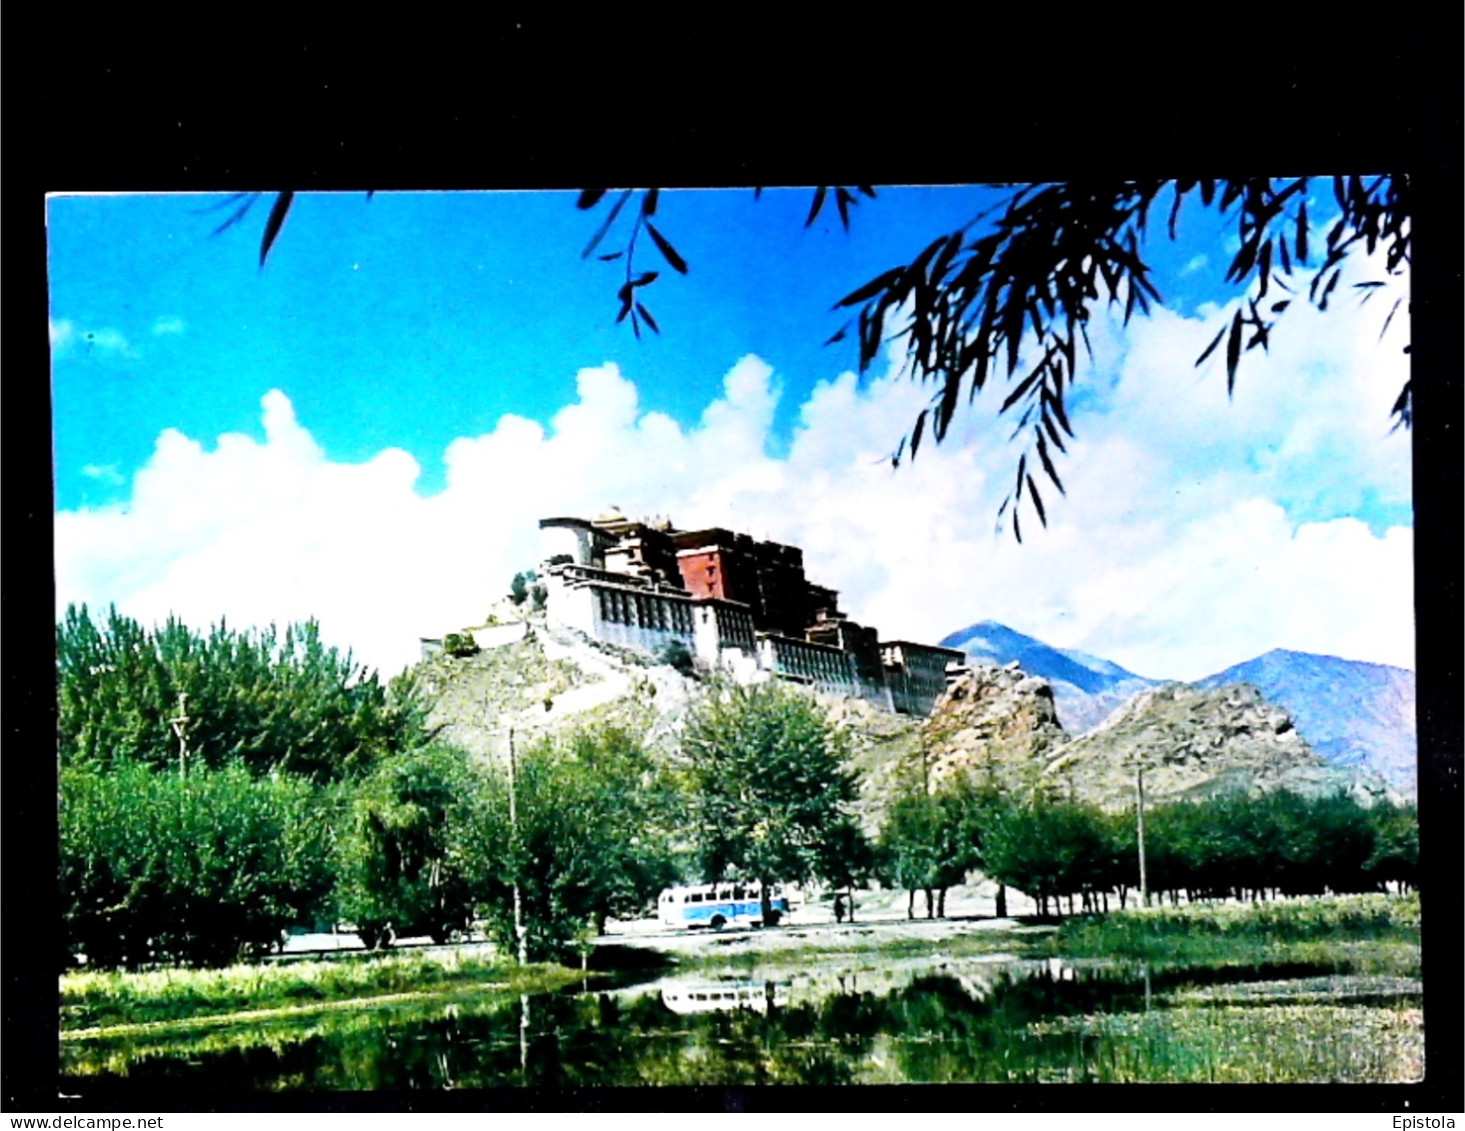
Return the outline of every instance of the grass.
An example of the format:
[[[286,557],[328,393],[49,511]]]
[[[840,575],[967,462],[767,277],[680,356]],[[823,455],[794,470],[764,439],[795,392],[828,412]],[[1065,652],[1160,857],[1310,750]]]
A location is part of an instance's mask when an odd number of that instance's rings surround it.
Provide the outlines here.
[[[1280,962],[1315,964],[1364,973],[1418,976],[1419,970],[1420,919],[1418,894],[1399,897],[1376,895],[1328,897],[1254,904],[1202,904],[1117,912],[1106,916],[1069,920],[1037,947],[1041,953],[1070,957],[1099,957],[1148,963],[1159,967],[1249,965]]]
[[[178,968],[144,972],[103,971],[66,973],[60,977],[62,1032],[187,1020],[204,1016],[327,1005],[331,1003],[490,986],[514,993],[543,991],[579,978],[579,974],[556,966],[519,966],[502,960],[489,960],[461,951],[380,955],[364,960],[311,961],[294,964],[242,965],[206,970]]]
[[[1416,1007],[1366,1008],[1335,1005],[1307,1004],[1264,1007],[1223,1006],[1179,1007],[1144,1013],[1097,1014],[1063,1018],[1028,1026],[1028,1035],[1040,1042],[1070,1046],[1069,1077],[1103,1082],[1334,1083],[1414,1081],[1423,1078],[1424,1052],[1422,1011]]]

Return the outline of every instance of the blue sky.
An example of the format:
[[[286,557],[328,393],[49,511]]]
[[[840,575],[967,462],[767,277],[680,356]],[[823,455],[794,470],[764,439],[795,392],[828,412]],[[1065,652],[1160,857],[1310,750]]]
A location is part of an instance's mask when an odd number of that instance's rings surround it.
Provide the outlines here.
[[[1377,343],[1386,304],[1293,312],[1269,358],[1248,355],[1231,403],[1219,365],[1192,365],[1236,297],[1220,281],[1233,247],[1213,213],[1187,208],[1176,244],[1156,230],[1147,247],[1167,309],[1124,327],[1102,318],[1093,327],[1096,356],[1076,391],[1070,494],[1022,547],[991,528],[1015,458],[990,396],[978,400],[947,444],[897,473],[882,463],[924,400],[886,358],[857,383],[852,343],[821,344],[845,321],[834,301],[993,203],[998,189],[888,188],[853,209],[848,235],[831,207],[808,229],[809,190],[663,193],[656,223],[691,265],[685,278],[670,272],[643,235],[637,268],[662,271],[644,295],[663,332],[638,340],[614,318],[622,265],[579,256],[607,209],[579,212],[567,193],[309,194],[299,198],[264,269],[256,255],[269,200],[220,235],[223,196],[53,197],[48,210],[55,431],[58,602],[114,603],[138,617],[255,623],[318,616],[328,636],[387,669],[411,659],[418,637],[480,620],[515,569],[534,564],[534,517],[617,505],[692,523],[722,521],[803,545],[818,580],[842,590],[846,610],[890,636],[936,637],[985,617],[1155,676],[1196,677],[1278,645],[1411,664],[1409,436],[1389,433],[1388,408],[1404,378],[1403,318]],[[597,251],[622,247],[624,222]]]

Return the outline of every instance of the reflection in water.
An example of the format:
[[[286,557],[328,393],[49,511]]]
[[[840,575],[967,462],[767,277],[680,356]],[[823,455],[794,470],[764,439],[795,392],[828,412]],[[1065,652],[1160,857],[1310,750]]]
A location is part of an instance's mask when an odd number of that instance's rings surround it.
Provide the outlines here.
[[[504,998],[465,998],[353,1013],[330,1014],[263,1027],[171,1031],[171,1035],[65,1042],[62,1063],[72,1091],[84,1091],[89,1080],[240,1090],[481,1088],[522,1085],[559,1088],[623,1085],[809,1084],[1104,1079],[1129,1071],[1126,1046],[1076,1022],[1093,1015],[1178,1016],[1167,1005],[1167,990],[1204,980],[1189,972],[1126,971],[1065,963],[928,959],[854,969],[750,975],[672,977],[626,989]],[[1228,983],[1296,978],[1317,970],[1277,967],[1224,973]]]

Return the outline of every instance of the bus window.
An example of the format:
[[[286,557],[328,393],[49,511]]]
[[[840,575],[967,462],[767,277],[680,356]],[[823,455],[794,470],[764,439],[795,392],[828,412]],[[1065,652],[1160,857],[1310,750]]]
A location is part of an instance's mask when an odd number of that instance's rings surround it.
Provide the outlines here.
[[[745,889],[741,886],[735,886],[733,889],[733,898],[736,900],[741,900],[745,898]]]
[[[703,901],[703,894],[699,892],[697,893],[693,893],[689,898],[690,902],[699,903]]]
[[[718,898],[724,901],[728,900],[732,898],[730,890],[724,890],[719,893]]]

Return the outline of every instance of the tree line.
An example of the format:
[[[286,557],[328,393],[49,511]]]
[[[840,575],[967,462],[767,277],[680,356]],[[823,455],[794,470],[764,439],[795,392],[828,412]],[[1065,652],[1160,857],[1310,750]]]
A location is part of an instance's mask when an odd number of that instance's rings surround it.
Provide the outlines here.
[[[1419,875],[1417,810],[1385,799],[1366,807],[1345,791],[1313,795],[1281,790],[1259,794],[1236,792],[1204,799],[1173,801],[1147,808],[1144,817],[1144,859],[1148,894],[1161,900],[1252,899],[1416,887]],[[930,792],[918,784],[897,796],[877,844],[885,880],[911,891],[910,915],[916,892],[925,892],[927,916],[944,914],[944,893],[975,870],[1032,898],[1043,915],[1067,911],[1107,912],[1112,897],[1121,909],[1136,898],[1141,888],[1139,826],[1135,810],[1111,811],[1080,802],[1039,797],[1018,801],[995,790],[958,779]],[[1005,914],[1002,893],[998,913]]]

